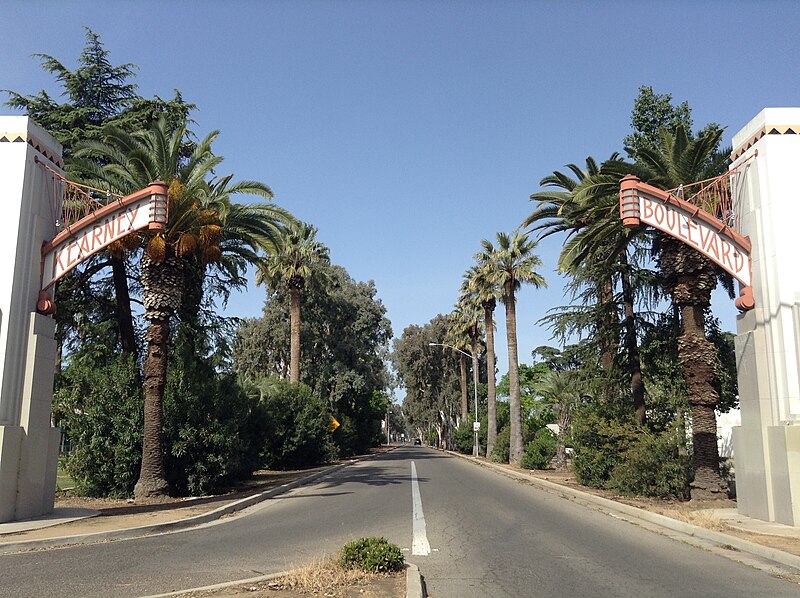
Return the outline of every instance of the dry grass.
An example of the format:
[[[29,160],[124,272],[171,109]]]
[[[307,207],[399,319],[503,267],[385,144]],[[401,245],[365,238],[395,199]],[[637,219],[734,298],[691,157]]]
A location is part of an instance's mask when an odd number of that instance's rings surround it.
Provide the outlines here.
[[[725,531],[729,529],[726,523],[717,516],[705,511],[692,511],[676,509],[666,509],[661,511],[662,514],[673,519],[692,524],[707,529],[718,531]]]
[[[313,594],[328,594],[340,587],[364,584],[379,575],[357,570],[344,570],[335,559],[329,558],[324,560],[315,561],[308,565],[291,570],[287,575],[271,582],[269,586]]]

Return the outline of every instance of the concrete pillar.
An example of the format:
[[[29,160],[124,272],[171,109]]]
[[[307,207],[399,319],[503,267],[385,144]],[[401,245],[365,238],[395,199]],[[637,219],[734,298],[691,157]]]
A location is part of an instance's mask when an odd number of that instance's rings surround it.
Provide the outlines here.
[[[733,179],[734,210],[739,214],[741,234],[751,237],[755,309],[738,316],[736,344],[739,391],[742,423],[733,433],[738,509],[744,515],[795,526],[800,525],[800,269],[797,264],[800,253],[800,199],[797,191],[800,187],[800,108],[769,108],[764,110],[733,137],[733,167],[741,165],[742,174]]]
[[[33,517],[53,511],[59,433],[50,423],[55,359],[54,324],[52,318],[36,313],[41,273],[41,245],[55,235],[55,222],[60,212],[61,190],[57,189],[52,176],[37,160],[60,172],[62,168],[60,144],[27,117],[0,117],[0,250],[0,522]]]

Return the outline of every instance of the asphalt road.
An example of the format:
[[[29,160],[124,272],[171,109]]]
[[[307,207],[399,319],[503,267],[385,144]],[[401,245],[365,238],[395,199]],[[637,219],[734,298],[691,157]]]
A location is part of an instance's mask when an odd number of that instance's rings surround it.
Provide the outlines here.
[[[475,465],[424,447],[405,446],[390,453],[336,471],[324,479],[251,508],[244,514],[188,531],[117,542],[0,556],[0,596],[144,596],[277,572],[336,551],[345,541],[364,536],[384,536],[404,549],[407,559],[419,566],[431,598],[567,596],[725,596],[800,596],[797,585],[575,504]]]

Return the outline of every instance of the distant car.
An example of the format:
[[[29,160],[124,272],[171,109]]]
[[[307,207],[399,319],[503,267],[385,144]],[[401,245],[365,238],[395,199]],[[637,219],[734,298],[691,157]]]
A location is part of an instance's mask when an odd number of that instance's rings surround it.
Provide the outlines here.
[[[420,445],[422,444],[420,439],[419,438],[415,438],[414,441],[414,445]]]

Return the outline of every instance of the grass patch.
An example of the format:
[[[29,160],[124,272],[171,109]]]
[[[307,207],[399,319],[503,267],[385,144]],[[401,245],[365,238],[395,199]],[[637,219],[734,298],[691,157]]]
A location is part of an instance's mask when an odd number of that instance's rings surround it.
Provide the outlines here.
[[[334,558],[329,558],[324,560],[316,561],[310,564],[290,571],[286,576],[268,583],[270,587],[278,589],[286,589],[313,594],[328,595],[333,595],[336,590],[346,586],[364,585],[382,575],[355,569],[343,569]]]
[[[686,511],[675,509],[662,510],[662,514],[673,519],[717,531],[725,531],[729,527],[718,517],[709,513],[701,511]]]
[[[75,482],[67,472],[63,465],[63,463],[60,459],[57,471],[56,488],[57,491],[62,491],[74,488]]]

